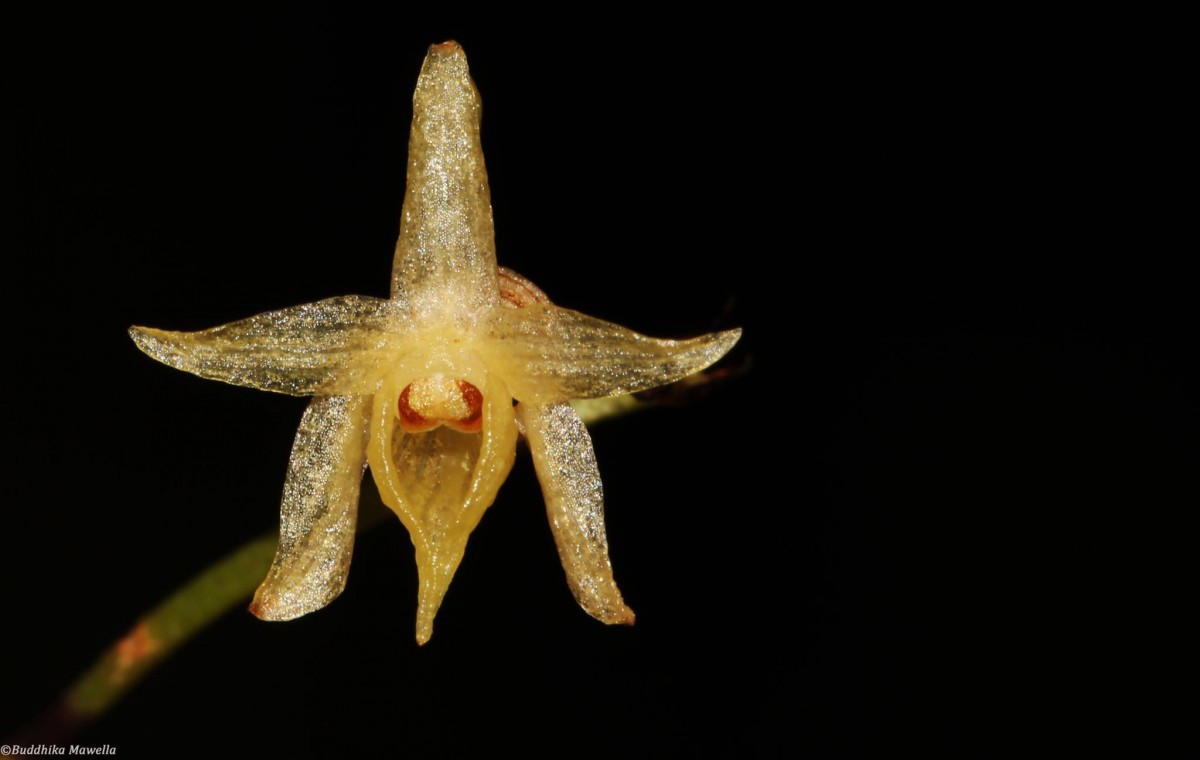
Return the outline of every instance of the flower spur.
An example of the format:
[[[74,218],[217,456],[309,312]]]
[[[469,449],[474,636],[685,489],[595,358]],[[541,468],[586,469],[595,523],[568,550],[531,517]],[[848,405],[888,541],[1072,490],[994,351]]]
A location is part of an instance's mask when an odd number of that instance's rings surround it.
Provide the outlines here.
[[[399,516],[414,542],[419,578],[416,639],[423,644],[470,536],[512,467],[519,435],[525,434],[543,491],[551,526],[572,593],[586,612],[606,624],[634,622],[613,579],[604,527],[602,489],[589,434],[569,401],[629,393],[669,383],[707,367],[731,349],[741,331],[732,330],[681,341],[655,339],[555,305],[530,281],[497,265],[489,190],[479,139],[480,102],[460,46],[449,42],[430,47],[415,90],[407,185],[389,299],[347,295],[271,312],[189,334],[133,326],[129,332],[140,349],[156,360],[203,377],[264,390],[313,397],[303,416],[292,451],[282,497],[280,540],[276,556],[249,609],[261,619],[289,620],[325,606],[343,591],[352,553],[361,478],[368,464],[384,503]]]

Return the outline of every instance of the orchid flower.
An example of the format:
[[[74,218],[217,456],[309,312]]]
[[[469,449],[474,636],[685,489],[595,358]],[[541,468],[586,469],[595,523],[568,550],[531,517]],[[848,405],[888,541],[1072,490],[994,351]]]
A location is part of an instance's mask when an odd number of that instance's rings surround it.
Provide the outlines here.
[[[586,612],[606,624],[634,622],[613,578],[604,526],[602,489],[589,433],[569,401],[625,394],[672,382],[706,367],[730,350],[741,331],[731,330],[680,341],[652,339],[611,323],[556,306],[530,281],[497,265],[489,190],[479,136],[481,105],[461,47],[449,42],[430,47],[415,90],[407,186],[388,299],[346,295],[266,313],[206,330],[182,333],[133,326],[129,332],[139,348],[158,362],[207,378],[269,391],[313,397],[304,414],[293,447],[282,498],[280,543],[272,566],[249,610],[265,620],[289,620],[324,607],[344,590],[352,551],[361,478],[368,464],[383,500],[411,533],[419,574],[417,642],[428,641],[436,612],[462,558],[468,538],[511,470],[520,434],[528,440],[558,550],[573,595]]]

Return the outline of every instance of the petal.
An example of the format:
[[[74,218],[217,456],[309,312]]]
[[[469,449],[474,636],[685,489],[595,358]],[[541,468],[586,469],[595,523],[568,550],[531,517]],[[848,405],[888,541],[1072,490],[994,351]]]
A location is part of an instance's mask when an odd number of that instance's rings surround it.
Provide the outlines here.
[[[441,312],[448,307],[475,311],[493,306],[498,298],[497,273],[492,212],[489,189],[480,140],[481,101],[469,74],[465,53],[455,42],[430,47],[414,95],[407,184],[400,232],[395,251],[391,292],[409,300],[418,316]]]
[[[533,406],[522,403],[518,406],[544,496],[551,527],[571,591],[578,602],[589,615],[607,624],[633,624],[634,613],[624,602],[614,580],[608,553],[603,510],[603,492],[590,436],[578,414],[565,402]]]
[[[462,557],[469,535],[493,501],[513,463],[517,438],[516,425],[511,396],[500,377],[468,367],[444,368],[449,375],[466,380],[481,390],[483,397],[482,432],[475,433],[460,432],[444,426],[422,433],[405,432],[396,418],[396,403],[403,388],[429,371],[427,362],[410,358],[384,384],[375,397],[368,453],[370,466],[382,498],[407,527],[414,545],[420,586],[417,622],[417,641],[423,644],[431,637],[434,618]]]
[[[279,548],[267,576],[255,594],[249,610],[263,620],[290,620],[323,607],[343,592],[353,548],[360,485],[365,464],[370,407],[370,396],[317,396],[306,409],[293,446],[282,500]]]
[[[593,398],[634,392],[669,383],[705,368],[723,356],[737,341],[741,333],[740,329],[708,334],[688,340],[666,340],[650,338],[609,322],[547,304],[536,304],[517,309],[497,310],[493,315],[487,339],[482,348],[489,363],[503,373],[515,398],[527,403],[545,403],[577,398]]]
[[[194,332],[174,332],[134,326],[129,332],[139,349],[160,362],[200,376],[233,384],[294,395],[372,393],[402,340],[408,318],[400,302],[360,296],[344,296],[269,312],[206,330]]]

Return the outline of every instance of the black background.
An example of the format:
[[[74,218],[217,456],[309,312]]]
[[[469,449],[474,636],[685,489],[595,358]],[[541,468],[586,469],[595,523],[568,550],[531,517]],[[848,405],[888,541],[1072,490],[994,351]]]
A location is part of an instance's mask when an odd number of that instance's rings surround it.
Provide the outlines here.
[[[298,3],[277,11],[75,11],[31,27],[16,86],[18,249],[8,262],[5,560],[0,735],[25,727],[138,615],[217,557],[274,525],[290,442],[305,401],[206,382],[151,362],[125,336],[129,324],[196,330],[261,311],[346,293],[385,296],[402,192],[411,92],[427,45],[452,37],[464,45],[485,104],[484,133],[501,263],[529,276],[558,303],[662,337],[741,325],[746,335],[729,360],[751,371],[697,402],[596,427],[616,576],[639,621],[632,630],[601,627],[572,603],[525,453],[475,534],[426,647],[413,644],[416,582],[410,541],[394,520],[360,536],[347,592],[327,609],[290,624],[266,624],[237,611],[207,629],[78,739],[134,758],[248,753],[274,757],[463,756],[506,748],[586,755],[856,755],[910,748],[954,756],[1087,754],[1120,747],[1160,753],[1193,718],[1197,380],[1193,249],[1166,232],[1185,207],[1165,186],[1175,172],[1173,100],[1159,92],[1133,33],[1027,18],[701,18],[664,26],[598,9],[595,18],[414,21],[403,12],[349,11]]]

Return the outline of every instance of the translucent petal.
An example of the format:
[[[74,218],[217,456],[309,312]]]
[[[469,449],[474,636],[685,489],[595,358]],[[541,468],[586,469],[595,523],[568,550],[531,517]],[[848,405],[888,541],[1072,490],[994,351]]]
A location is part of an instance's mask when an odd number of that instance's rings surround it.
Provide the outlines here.
[[[590,437],[581,419],[568,403],[561,403],[533,406],[522,403],[518,407],[545,499],[548,517],[570,588],[577,601],[589,615],[607,624],[633,624],[634,613],[624,602],[613,577],[605,531],[602,486]]]
[[[499,297],[492,211],[489,189],[480,140],[481,103],[461,48],[453,42],[430,47],[415,91],[408,174],[399,238],[395,251],[392,279],[392,295],[402,295],[411,303],[418,319],[450,309],[476,311],[493,306]]]
[[[373,392],[407,331],[407,316],[400,302],[360,296],[344,296],[270,312],[205,330],[194,332],[174,332],[133,326],[129,333],[139,348],[151,357],[170,366],[204,377],[234,384],[293,395],[360,394]]]
[[[501,379],[477,368],[437,367],[476,386],[483,393],[483,421],[480,433],[463,433],[445,426],[423,433],[404,432],[396,416],[396,405],[400,392],[410,381],[429,371],[427,362],[410,357],[376,394],[372,417],[368,459],[382,499],[399,517],[408,530],[414,545],[420,584],[417,623],[417,642],[424,643],[431,636],[434,617],[463,555],[468,538],[487,508],[491,505],[514,460],[517,435],[512,399]]]
[[[282,500],[279,547],[268,575],[255,594],[250,611],[264,620],[289,620],[321,608],[338,596],[345,586],[353,548],[360,486],[366,459],[366,446],[371,400],[369,396],[318,396],[307,406],[293,446]]]
[[[493,315],[488,335],[480,348],[490,365],[502,372],[515,398],[527,403],[545,403],[577,398],[591,398],[635,392],[671,382],[703,369],[719,359],[735,344],[741,333],[740,329],[708,334],[688,340],[662,340],[644,336],[615,324],[547,304],[537,304],[521,308],[497,310]]]

